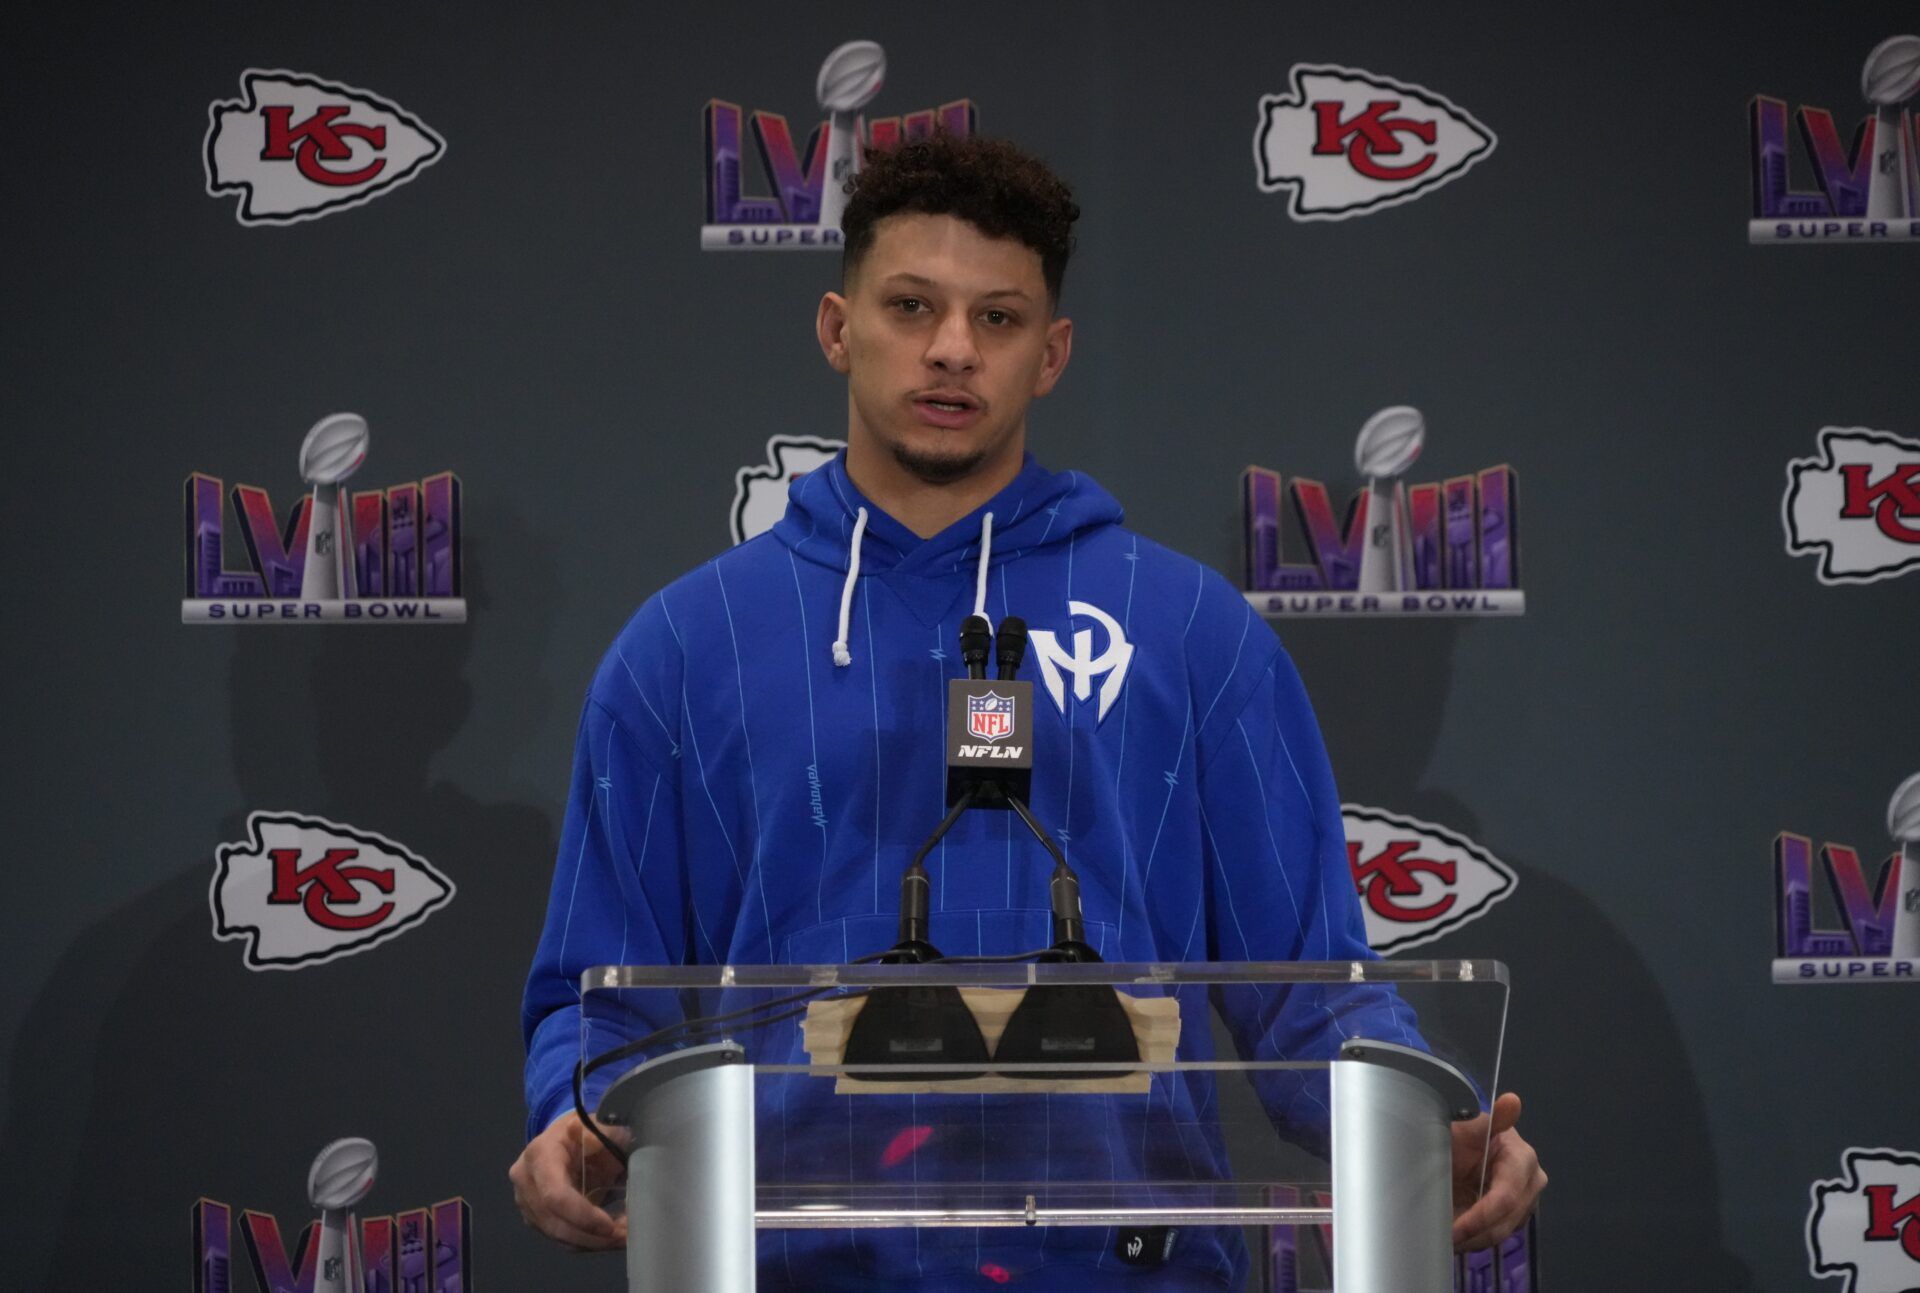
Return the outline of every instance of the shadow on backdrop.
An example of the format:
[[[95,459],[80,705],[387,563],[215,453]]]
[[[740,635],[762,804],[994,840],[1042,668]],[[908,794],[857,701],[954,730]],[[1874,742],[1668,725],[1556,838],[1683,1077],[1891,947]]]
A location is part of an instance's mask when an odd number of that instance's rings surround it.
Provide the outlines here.
[[[1443,721],[1459,634],[1500,631],[1502,625],[1426,619],[1389,625],[1333,622],[1282,624],[1283,640],[1309,687],[1345,801],[1407,814],[1463,833],[1509,864],[1519,877],[1514,894],[1480,918],[1436,941],[1400,952],[1400,958],[1489,958],[1508,964],[1513,984],[1500,1086],[1526,1099],[1521,1127],[1552,1179],[1541,1206],[1540,1261],[1548,1289],[1620,1289],[1645,1283],[1648,1253],[1685,1254],[1688,1284],[1704,1293],[1745,1293],[1758,1287],[1750,1270],[1724,1246],[1717,1164],[1701,1089],[1661,986],[1628,939],[1594,903],[1565,879],[1567,860],[1550,872],[1512,854],[1482,833],[1486,824],[1468,803],[1427,784]],[[1550,1027],[1549,1012],[1574,1026]]]
[[[230,671],[233,772],[242,796],[234,813],[187,839],[129,841],[129,847],[166,850],[183,869],[76,939],[23,1024],[3,1147],[7,1163],[35,1165],[48,1187],[10,1205],[8,1251],[25,1257],[24,1287],[82,1290],[191,1286],[190,1208],[199,1196],[276,1214],[290,1249],[310,1215],[304,1183],[316,1150],[331,1138],[359,1134],[376,1142],[382,1164],[362,1215],[381,1215],[462,1195],[471,1204],[475,1280],[517,1288],[555,1275],[553,1256],[520,1224],[504,1174],[523,1141],[518,998],[544,909],[556,842],[555,823],[540,805],[477,802],[459,786],[432,779],[429,762],[459,734],[475,701],[466,672],[470,652],[484,642],[495,674],[515,681],[497,702],[515,707],[507,731],[531,733],[551,699],[538,681],[555,580],[551,554],[513,513],[490,513],[469,547],[467,626],[236,629]],[[245,839],[248,811],[295,810],[383,834],[413,849],[454,881],[456,896],[415,928],[350,957],[291,971],[248,971],[240,943],[213,939],[208,894],[215,843]],[[236,1232],[235,1266],[247,1264]]]

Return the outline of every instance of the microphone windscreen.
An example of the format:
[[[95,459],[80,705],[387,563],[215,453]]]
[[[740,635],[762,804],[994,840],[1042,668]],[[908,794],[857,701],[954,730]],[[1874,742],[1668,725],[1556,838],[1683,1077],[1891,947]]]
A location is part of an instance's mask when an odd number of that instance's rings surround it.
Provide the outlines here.
[[[1024,659],[1028,644],[1028,631],[1024,620],[1016,616],[1008,616],[1001,621],[996,640],[998,661],[1001,667],[1001,679],[1011,678]]]

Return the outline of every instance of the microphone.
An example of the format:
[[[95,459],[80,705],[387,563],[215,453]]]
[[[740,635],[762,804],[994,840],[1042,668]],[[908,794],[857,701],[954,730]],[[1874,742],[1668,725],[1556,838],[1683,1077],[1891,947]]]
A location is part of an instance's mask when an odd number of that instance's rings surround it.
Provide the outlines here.
[[[998,664],[998,680],[1013,680],[1024,658],[1028,642],[1027,626],[1024,620],[1015,616],[1008,616],[1001,621],[996,640],[996,652]]]
[[[991,625],[982,615],[971,615],[962,622],[960,635],[961,655],[970,679],[985,680],[985,668],[992,638]]]
[[[970,807],[1012,809],[1054,860],[1049,889],[1053,945],[1041,959],[1064,962],[1099,962],[1099,954],[1086,940],[1079,881],[1052,836],[1029,808],[1034,718],[1032,683],[1015,678],[1027,650],[1026,622],[1008,615],[997,634],[998,678],[989,681],[984,670],[996,636],[983,616],[973,615],[961,623],[961,656],[969,676],[950,679],[947,733],[948,813],[911,860],[902,880],[899,941],[882,959],[892,963],[924,963],[941,957],[928,940],[930,883],[923,860]],[[874,988],[853,1023],[843,1061],[869,1080],[935,1080],[974,1074],[940,1074],[903,1066],[934,1062],[987,1063],[985,1040],[956,988]],[[1071,1062],[1138,1063],[1139,1046],[1115,989],[1095,985],[1055,984],[1030,988],[1012,1013],[993,1055],[994,1061],[1020,1065]],[[1039,1070],[1011,1075],[1044,1079],[1084,1076],[1074,1072]]]
[[[1025,798],[1030,788],[1032,767],[1033,683],[1013,678],[1025,653],[1027,637],[1024,622],[1012,616],[1003,622],[999,637],[999,679],[986,678],[986,661],[995,638],[986,618],[974,614],[961,623],[961,654],[969,676],[948,680],[949,701],[946,742],[948,772],[947,801],[951,806],[970,790],[978,807],[1006,808],[1010,797]]]
[[[973,1065],[986,1065],[990,1055],[980,1027],[955,986],[914,985],[873,987],[853,1021],[842,1058],[852,1075],[871,1081],[941,1081],[980,1077],[981,1070],[957,1072],[930,1071],[920,1066],[941,1061]],[[969,787],[913,856],[901,882],[899,940],[880,960],[888,964],[921,964],[944,959],[929,939],[930,878],[922,862],[974,800],[978,790]]]

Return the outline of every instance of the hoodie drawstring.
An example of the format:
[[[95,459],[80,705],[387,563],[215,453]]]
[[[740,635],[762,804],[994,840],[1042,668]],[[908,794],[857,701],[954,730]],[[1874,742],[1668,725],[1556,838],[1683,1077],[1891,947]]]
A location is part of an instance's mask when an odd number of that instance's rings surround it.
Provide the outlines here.
[[[838,667],[848,667],[851,663],[848,641],[851,605],[859,572],[862,541],[868,518],[867,510],[863,507],[858,510],[850,547],[849,565],[842,592],[839,612],[838,635],[832,646],[834,663]]]
[[[985,618],[989,561],[990,559],[993,513],[988,512],[983,516],[981,535],[981,546],[977,570],[974,616]]]
[[[835,667],[848,667],[852,659],[848,644],[851,607],[860,568],[861,545],[868,519],[867,509],[858,509],[850,544],[849,563],[841,595],[837,637],[831,646]],[[973,614],[985,618],[991,546],[993,513],[989,512],[983,515],[976,581],[976,594]]]

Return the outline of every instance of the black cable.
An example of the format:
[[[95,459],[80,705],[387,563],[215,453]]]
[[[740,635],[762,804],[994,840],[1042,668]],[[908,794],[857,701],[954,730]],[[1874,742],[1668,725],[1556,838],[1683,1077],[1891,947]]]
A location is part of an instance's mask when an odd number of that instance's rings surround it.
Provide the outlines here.
[[[923,863],[926,857],[957,821],[960,815],[972,805],[980,789],[978,785],[968,787],[955,802],[936,829],[915,854],[909,864],[908,870]]]
[[[1054,859],[1057,870],[1070,870],[1062,853],[1043,826],[1037,819],[1023,799],[1015,795],[1003,792],[1005,797],[1033,834]]]

